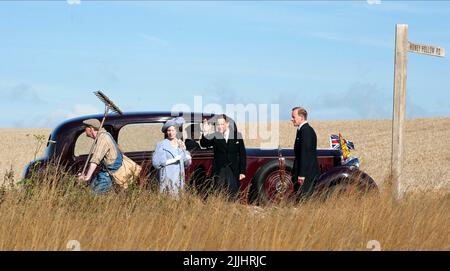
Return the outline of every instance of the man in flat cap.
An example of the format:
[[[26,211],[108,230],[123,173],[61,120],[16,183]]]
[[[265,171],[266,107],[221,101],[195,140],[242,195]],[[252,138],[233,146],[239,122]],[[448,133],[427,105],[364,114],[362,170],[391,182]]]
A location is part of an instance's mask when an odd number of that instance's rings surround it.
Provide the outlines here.
[[[93,177],[91,182],[90,186],[94,194],[102,194],[110,191],[112,184],[111,174],[117,171],[122,165],[124,158],[112,136],[103,128],[100,129],[100,121],[96,119],[89,119],[84,121],[86,136],[91,138],[97,141],[94,147],[92,155],[89,162],[87,173],[78,177],[82,181],[88,181]],[[94,176],[92,176],[98,165],[101,168],[98,174]]]

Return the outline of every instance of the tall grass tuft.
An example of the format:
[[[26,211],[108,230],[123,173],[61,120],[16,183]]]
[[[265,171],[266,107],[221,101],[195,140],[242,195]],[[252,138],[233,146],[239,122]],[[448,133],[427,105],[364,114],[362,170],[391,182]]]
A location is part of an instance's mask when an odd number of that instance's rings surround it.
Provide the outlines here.
[[[297,203],[286,203],[258,206],[231,202],[218,193],[205,198],[188,191],[177,198],[135,186],[126,191],[117,191],[101,196],[93,196],[87,187],[76,182],[76,177],[54,165],[24,181],[20,187],[0,190],[0,250],[66,250],[68,240],[78,240],[82,250],[368,250],[367,243],[371,240],[379,241],[383,250],[450,250],[450,193],[424,193],[408,194],[400,201],[393,200],[388,191],[384,190],[379,194],[369,194],[363,197],[347,193],[333,193],[327,199],[319,198]]]

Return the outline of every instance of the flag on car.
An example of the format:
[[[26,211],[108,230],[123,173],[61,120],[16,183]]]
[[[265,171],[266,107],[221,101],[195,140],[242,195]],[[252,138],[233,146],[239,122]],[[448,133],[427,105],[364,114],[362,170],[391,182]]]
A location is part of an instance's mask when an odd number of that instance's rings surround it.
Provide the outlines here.
[[[350,154],[349,147],[348,148],[346,140],[342,137],[341,133],[339,133],[339,139],[340,143],[343,156],[344,162],[348,158]]]
[[[354,144],[354,143],[344,138],[340,132],[339,135],[335,135],[335,134],[330,135],[330,146],[331,148],[341,150],[343,154],[344,160],[345,160],[349,157],[350,151],[355,149]]]
[[[330,147],[333,149],[341,149],[340,144],[341,146],[340,141],[339,135],[331,134],[330,137]],[[349,149],[349,150],[353,150],[355,149],[354,144],[353,142],[344,138],[343,138],[345,143]]]

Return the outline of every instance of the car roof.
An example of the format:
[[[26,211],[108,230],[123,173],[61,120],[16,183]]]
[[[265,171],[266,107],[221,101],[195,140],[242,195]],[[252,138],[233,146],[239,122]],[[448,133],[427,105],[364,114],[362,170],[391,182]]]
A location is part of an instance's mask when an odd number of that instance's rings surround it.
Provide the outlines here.
[[[209,113],[187,112],[156,111],[142,111],[138,112],[125,112],[121,115],[114,113],[109,113],[105,121],[104,126],[109,126],[120,127],[128,124],[151,123],[162,123],[174,117],[184,117],[187,124],[192,123],[200,123],[205,117],[209,119],[217,116],[217,114]],[[52,132],[52,135],[60,134],[74,129],[78,129],[85,124],[81,123],[87,119],[93,118],[101,121],[104,115],[102,114],[95,114],[91,115],[86,115],[66,120],[55,127]]]
[[[208,119],[215,116],[215,114],[207,113],[185,112],[156,111],[142,111],[140,112],[125,112],[121,115],[114,113],[109,113],[105,121],[105,124],[118,121],[127,123],[136,121],[136,123],[153,121],[156,122],[165,122],[171,118],[178,117],[184,117],[187,122],[201,122],[204,117],[208,118]],[[84,120],[92,118],[102,120],[104,114],[95,114],[91,115],[87,115],[69,119],[65,121],[57,126],[66,126],[72,124],[81,124]]]

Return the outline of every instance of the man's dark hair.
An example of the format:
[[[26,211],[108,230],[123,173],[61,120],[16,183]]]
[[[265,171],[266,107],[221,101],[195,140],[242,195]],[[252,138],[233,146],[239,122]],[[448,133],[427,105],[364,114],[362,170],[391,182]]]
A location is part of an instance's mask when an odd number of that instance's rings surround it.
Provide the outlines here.
[[[217,119],[224,119],[226,122],[230,122],[229,121],[226,115],[224,114],[219,114],[217,117]]]

